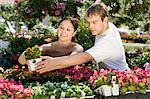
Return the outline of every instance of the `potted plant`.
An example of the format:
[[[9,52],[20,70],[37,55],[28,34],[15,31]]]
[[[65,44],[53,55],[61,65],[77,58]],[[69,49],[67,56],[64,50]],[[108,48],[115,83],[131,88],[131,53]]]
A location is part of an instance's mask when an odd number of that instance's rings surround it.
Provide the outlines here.
[[[28,68],[29,70],[34,71],[35,71],[35,64],[40,61],[41,61],[40,55],[41,57],[41,52],[39,47],[40,46],[36,45],[35,46],[31,48],[27,48],[27,51],[26,49],[24,56],[25,54],[25,59],[27,60]]]

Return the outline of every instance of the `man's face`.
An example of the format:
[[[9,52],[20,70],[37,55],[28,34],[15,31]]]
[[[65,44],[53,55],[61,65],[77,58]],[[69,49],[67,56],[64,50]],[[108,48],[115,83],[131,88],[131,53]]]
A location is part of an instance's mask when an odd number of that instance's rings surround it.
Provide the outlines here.
[[[102,34],[105,30],[107,26],[106,18],[106,16],[102,22],[102,20],[100,16],[98,15],[91,15],[88,17],[86,17],[87,23],[88,21],[89,28],[92,33],[92,35],[98,35]]]

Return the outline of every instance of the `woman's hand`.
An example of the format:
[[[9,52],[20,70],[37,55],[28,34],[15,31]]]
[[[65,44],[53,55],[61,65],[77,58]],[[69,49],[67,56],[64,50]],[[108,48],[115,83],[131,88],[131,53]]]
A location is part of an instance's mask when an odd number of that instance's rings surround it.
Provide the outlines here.
[[[23,54],[19,56],[18,61],[19,63],[23,65],[27,64],[27,60],[25,58],[24,54]]]

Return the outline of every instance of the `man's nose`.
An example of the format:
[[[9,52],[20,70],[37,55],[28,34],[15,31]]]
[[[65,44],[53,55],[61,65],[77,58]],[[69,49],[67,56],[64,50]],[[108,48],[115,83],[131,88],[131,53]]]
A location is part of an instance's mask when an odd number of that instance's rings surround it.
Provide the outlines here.
[[[89,26],[90,30],[94,29],[93,28],[93,25],[91,23]]]

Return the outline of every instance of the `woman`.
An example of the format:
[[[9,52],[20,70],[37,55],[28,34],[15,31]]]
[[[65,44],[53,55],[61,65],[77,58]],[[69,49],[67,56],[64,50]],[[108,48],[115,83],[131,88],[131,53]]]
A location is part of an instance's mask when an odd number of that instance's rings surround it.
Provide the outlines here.
[[[59,23],[57,31],[58,39],[58,41],[47,44],[44,44],[40,46],[40,50],[42,51],[42,56],[46,56],[44,57],[47,58],[47,56],[54,57],[62,56],[71,55],[81,52],[83,52],[83,47],[80,45],[72,41],[77,31],[78,23],[78,19],[76,18],[71,17],[67,17],[63,19],[59,22]],[[25,64],[28,62],[25,59],[24,54],[22,54],[19,58],[18,60],[20,64]]]

